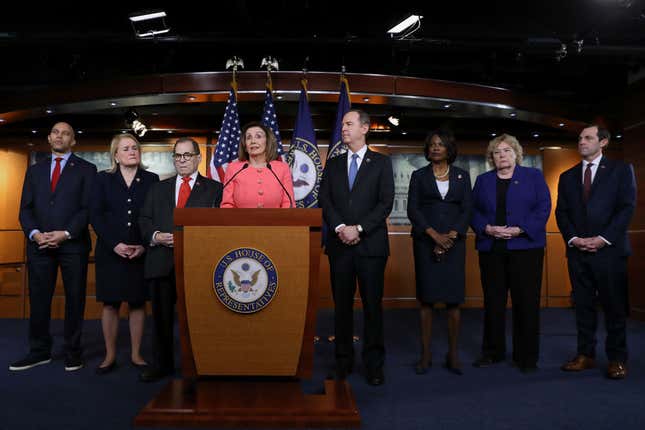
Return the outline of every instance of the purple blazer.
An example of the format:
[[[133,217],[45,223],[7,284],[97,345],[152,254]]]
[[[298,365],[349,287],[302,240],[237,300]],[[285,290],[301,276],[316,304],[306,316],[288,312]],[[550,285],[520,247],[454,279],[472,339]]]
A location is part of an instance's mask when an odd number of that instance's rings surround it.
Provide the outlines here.
[[[546,235],[545,226],[550,214],[551,206],[550,193],[541,170],[516,165],[507,194],[506,210],[507,208],[507,225],[520,227],[524,233],[507,241],[508,250],[519,250],[546,247]],[[473,215],[471,221],[471,226],[476,235],[476,248],[480,251],[490,251],[493,245],[494,238],[485,233],[486,224],[495,225],[496,211],[496,171],[492,170],[478,176],[473,190]]]

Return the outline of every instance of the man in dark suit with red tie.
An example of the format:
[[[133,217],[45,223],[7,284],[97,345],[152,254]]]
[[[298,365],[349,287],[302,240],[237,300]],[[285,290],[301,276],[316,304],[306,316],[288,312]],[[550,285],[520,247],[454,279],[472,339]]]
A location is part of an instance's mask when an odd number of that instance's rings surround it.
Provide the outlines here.
[[[197,172],[201,158],[199,144],[190,138],[181,138],[176,141],[173,151],[174,165],[178,175],[152,185],[147,195],[139,217],[139,223],[143,239],[149,242],[145,258],[144,276],[150,287],[154,328],[153,340],[154,366],[143,371],[139,378],[144,382],[153,382],[174,372],[173,332],[174,320],[174,306],[176,301],[175,278],[173,249],[174,241],[174,223],[173,216],[174,208],[193,207],[219,207],[222,196],[222,187],[220,183],[204,177]]]
[[[583,161],[560,175],[556,213],[557,224],[566,243],[569,274],[574,294],[578,337],[576,357],[563,365],[561,370],[574,372],[595,368],[596,329],[597,325],[596,296],[603,308],[607,333],[605,349],[609,362],[606,375],[612,379],[624,379],[627,373],[626,319],[628,306],[627,259],[631,252],[627,230],[635,208],[635,179],[631,165],[603,157],[603,149],[609,144],[610,136],[609,131],[597,125],[590,125],[582,130],[579,136],[578,147]]]
[[[389,255],[389,246],[386,220],[392,209],[394,197],[394,185],[392,165],[389,157],[372,151],[367,147],[366,138],[370,125],[369,115],[361,110],[350,110],[344,115],[342,125],[342,139],[348,149],[347,153],[329,160],[324,170],[319,197],[325,221],[330,227],[326,243],[326,252],[329,257],[332,289],[335,305],[335,333],[336,377],[343,380],[353,369],[354,354],[352,342],[353,326],[353,306],[357,279],[363,307],[364,323],[364,332],[362,358],[366,369],[367,382],[371,385],[380,385],[384,383],[383,369],[385,357],[382,310],[385,266]]]
[[[29,333],[30,352],[24,358],[10,364],[9,371],[20,371],[51,362],[52,337],[49,330],[52,298],[56,284],[57,270],[61,270],[65,294],[64,354],[65,371],[74,371],[84,367],[80,342],[85,303],[88,257],[91,246],[88,225],[90,194],[97,167],[73,154],[71,150],[76,143],[73,127],[63,121],[54,125],[48,137],[52,155],[28,168],[24,179],[19,216],[21,225],[27,238],[27,257],[30,310]]]

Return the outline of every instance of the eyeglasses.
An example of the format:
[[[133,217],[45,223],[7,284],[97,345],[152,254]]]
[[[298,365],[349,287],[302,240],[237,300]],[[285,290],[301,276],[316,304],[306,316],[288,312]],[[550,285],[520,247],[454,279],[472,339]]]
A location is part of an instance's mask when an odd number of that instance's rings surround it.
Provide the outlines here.
[[[187,161],[191,160],[193,156],[200,155],[196,153],[187,152],[182,154],[175,153],[174,152],[172,156],[175,161],[181,161],[182,159]]]

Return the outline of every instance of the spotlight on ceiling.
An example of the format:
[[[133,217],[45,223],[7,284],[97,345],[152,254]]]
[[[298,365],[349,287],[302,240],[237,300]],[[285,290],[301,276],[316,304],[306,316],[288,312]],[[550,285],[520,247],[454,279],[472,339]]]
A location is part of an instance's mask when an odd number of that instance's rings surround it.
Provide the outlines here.
[[[388,119],[388,122],[394,126],[398,127],[400,123],[400,119],[399,117],[394,115],[390,115],[387,119]]]
[[[410,15],[409,17],[402,21],[398,24],[388,30],[387,33],[393,38],[404,39],[410,36],[421,28],[421,20],[424,16],[416,15]]]
[[[148,11],[135,13],[129,16],[129,18],[136,36],[140,38],[152,37],[169,32],[170,30],[165,21],[167,15],[165,11],[156,10],[154,11]]]
[[[144,136],[148,130],[146,125],[142,122],[141,122],[139,118],[139,114],[133,109],[129,109],[125,115],[126,124],[132,129],[133,133],[140,137]]]

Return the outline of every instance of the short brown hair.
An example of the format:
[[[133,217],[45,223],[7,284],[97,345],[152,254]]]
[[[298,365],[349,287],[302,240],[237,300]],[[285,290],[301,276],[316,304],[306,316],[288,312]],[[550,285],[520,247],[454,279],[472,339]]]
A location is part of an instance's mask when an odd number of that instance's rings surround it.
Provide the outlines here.
[[[249,155],[246,149],[245,142],[246,144],[246,134],[247,130],[253,127],[257,127],[263,130],[266,136],[266,143],[265,154],[267,163],[272,161],[278,159],[277,144],[277,140],[272,130],[265,125],[259,122],[249,122],[242,129],[238,155],[239,160],[244,161],[249,161]]]

